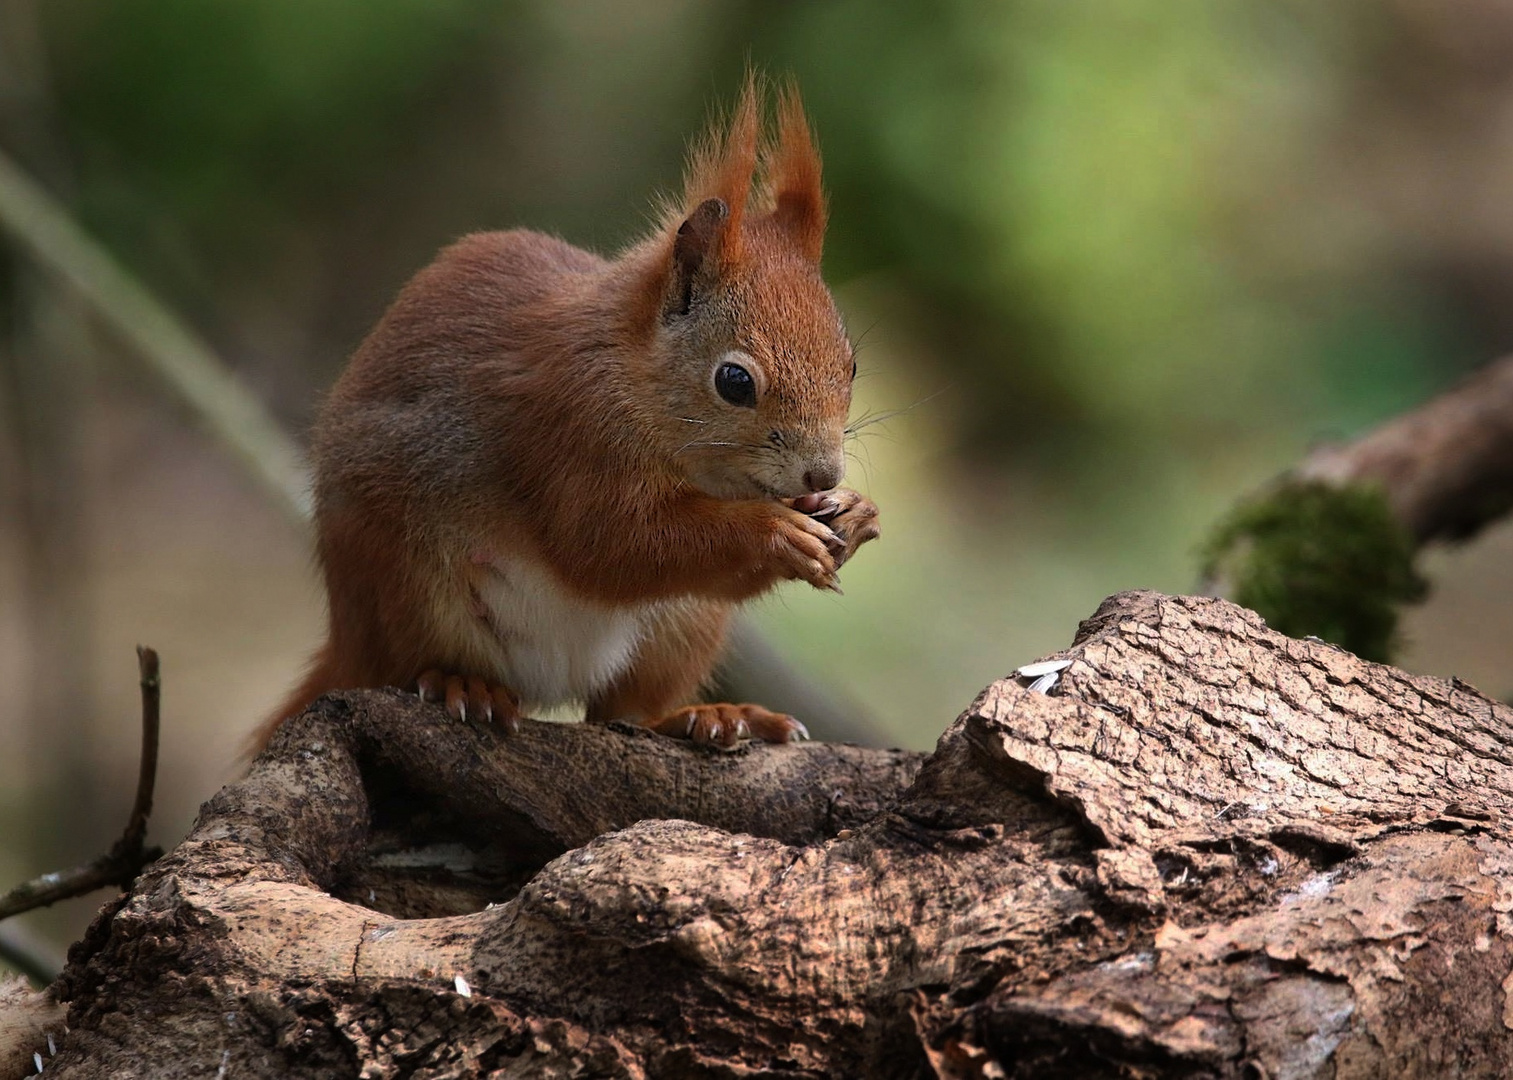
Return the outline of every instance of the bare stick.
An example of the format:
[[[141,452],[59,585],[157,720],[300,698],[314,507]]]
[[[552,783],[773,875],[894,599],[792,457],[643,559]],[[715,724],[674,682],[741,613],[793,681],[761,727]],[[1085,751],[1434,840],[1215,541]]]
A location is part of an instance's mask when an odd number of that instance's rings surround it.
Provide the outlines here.
[[[138,785],[132,812],[122,836],[107,854],[87,864],[62,871],[49,873],[21,884],[0,897],[0,920],[111,885],[128,888],[144,866],[162,855],[161,847],[144,848],[143,843],[154,792],[160,721],[160,688],[158,655],[151,648],[138,647],[141,684],[143,737]]]
[[[137,646],[142,706],[142,739],[136,796],[126,830],[117,845],[136,853],[141,851],[153,800],[158,751],[160,723],[160,682],[158,653],[150,647]],[[129,887],[129,882],[123,882],[123,887]]]

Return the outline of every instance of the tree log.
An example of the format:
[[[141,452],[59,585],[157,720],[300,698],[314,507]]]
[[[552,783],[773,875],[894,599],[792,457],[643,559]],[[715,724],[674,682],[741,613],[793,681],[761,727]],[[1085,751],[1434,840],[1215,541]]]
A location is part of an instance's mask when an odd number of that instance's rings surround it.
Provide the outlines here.
[[[1513,1076],[1513,711],[1466,687],[1370,664],[1325,643],[1287,639],[1225,600],[1127,593],[1112,597],[1080,628],[1057,686],[1042,694],[1007,678],[984,690],[926,757],[837,745],[749,746],[724,754],[629,730],[531,723],[509,738],[390,691],[330,695],[283,729],[245,777],[208,801],[189,837],[100,913],[54,990],[69,1006],[69,1033],[47,1071],[75,1077],[1281,1077]]]

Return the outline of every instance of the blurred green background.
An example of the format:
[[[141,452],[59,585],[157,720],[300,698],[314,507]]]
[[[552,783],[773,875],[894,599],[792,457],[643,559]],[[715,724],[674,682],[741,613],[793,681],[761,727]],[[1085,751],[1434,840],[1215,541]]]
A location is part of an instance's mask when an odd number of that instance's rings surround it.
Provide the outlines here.
[[[861,344],[857,410],[906,410],[856,441],[850,480],[882,505],[886,536],[846,569],[844,598],[789,587],[754,610],[778,649],[902,744],[925,747],[985,683],[1060,646],[1106,594],[1131,587],[1192,591],[1200,535],[1235,499],[1295,461],[1315,439],[1348,436],[1419,401],[1513,344],[1513,6],[1501,1],[1000,0],[794,2],[365,0],[0,0],[0,146],[36,175],[135,273],[201,332],[293,430],[303,432],[323,389],[405,279],[462,232],[524,224],[609,252],[649,225],[654,192],[677,187],[685,141],[737,87],[745,62],[798,77],[820,141],[833,205],[826,272]],[[320,633],[320,592],[301,537],[66,293],[13,252],[2,270],[6,378],[0,384],[0,784],[0,885],[99,853],[121,827],[135,775],[137,641],[164,654],[165,735],[154,839],[171,844],[236,765],[241,739],[282,694]],[[1468,678],[1493,694],[1513,691],[1513,534],[1506,527],[1429,561],[1437,594],[1407,625],[1407,667]],[[58,942],[74,939],[103,896],[27,918]]]

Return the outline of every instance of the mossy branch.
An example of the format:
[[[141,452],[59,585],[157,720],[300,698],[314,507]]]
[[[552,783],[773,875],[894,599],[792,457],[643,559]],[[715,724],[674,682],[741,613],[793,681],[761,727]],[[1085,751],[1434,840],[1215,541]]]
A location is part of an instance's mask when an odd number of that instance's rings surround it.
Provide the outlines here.
[[[1273,629],[1293,637],[1314,636],[1341,646],[1368,660],[1387,662],[1396,644],[1399,609],[1426,596],[1427,583],[1414,567],[1415,545],[1407,530],[1394,517],[1379,487],[1354,485],[1338,488],[1315,482],[1288,481],[1237,507],[1219,524],[1201,551],[1204,577],[1225,580],[1232,600],[1261,614]]]
[[[1400,607],[1424,598],[1428,585],[1414,568],[1415,551],[1428,542],[1466,539],[1513,508],[1513,356],[1493,362],[1438,397],[1349,443],[1321,446],[1270,489],[1243,502],[1217,525],[1200,550],[1206,579],[1223,582],[1225,594],[1260,613],[1274,628],[1293,636],[1317,636],[1379,662],[1391,659]]]

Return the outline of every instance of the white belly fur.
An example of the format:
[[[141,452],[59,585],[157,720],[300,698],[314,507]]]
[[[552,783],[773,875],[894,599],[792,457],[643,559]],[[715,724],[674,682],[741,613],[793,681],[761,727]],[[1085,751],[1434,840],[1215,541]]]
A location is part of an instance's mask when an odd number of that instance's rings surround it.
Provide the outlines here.
[[[585,701],[601,691],[629,666],[635,651],[662,604],[613,608],[580,598],[566,590],[542,566],[528,560],[500,558],[491,563],[477,585],[477,595],[487,614],[474,622],[480,632],[479,649],[499,680],[512,689],[526,705],[546,706]]]

